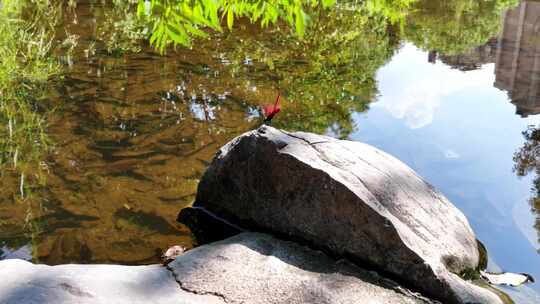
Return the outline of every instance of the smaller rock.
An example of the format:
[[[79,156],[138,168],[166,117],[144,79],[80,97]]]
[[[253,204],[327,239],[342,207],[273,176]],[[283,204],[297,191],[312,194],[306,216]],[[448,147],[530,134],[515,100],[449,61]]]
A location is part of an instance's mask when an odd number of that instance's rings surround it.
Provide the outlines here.
[[[535,282],[534,278],[530,275],[525,273],[511,273],[507,272],[496,274],[498,273],[492,273],[481,271],[480,273],[481,277],[489,283],[495,285],[507,285],[511,286],[516,287],[529,282]]]
[[[171,247],[161,256],[163,265],[167,265],[179,256],[183,254],[186,250],[186,248],[180,245],[176,245]]]

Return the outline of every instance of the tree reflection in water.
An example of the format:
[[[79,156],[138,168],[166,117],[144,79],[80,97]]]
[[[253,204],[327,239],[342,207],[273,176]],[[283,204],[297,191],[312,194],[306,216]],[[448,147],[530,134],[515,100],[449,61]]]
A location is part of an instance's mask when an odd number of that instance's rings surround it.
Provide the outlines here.
[[[518,176],[525,176],[532,172],[536,175],[533,180],[533,185],[531,189],[533,195],[530,201],[531,209],[537,216],[535,227],[538,231],[538,238],[540,242],[540,129],[537,127],[531,126],[526,130],[522,132],[525,142],[521,148],[515,153],[513,158],[515,163],[514,170]]]

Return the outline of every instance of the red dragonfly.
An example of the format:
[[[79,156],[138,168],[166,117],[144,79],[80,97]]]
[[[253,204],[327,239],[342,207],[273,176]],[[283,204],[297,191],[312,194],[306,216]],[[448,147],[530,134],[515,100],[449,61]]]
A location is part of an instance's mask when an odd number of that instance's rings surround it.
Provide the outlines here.
[[[263,106],[263,113],[265,117],[264,122],[268,124],[270,124],[273,118],[281,109],[279,102],[280,100],[280,94],[278,93],[277,97],[274,104],[272,105],[267,105]]]

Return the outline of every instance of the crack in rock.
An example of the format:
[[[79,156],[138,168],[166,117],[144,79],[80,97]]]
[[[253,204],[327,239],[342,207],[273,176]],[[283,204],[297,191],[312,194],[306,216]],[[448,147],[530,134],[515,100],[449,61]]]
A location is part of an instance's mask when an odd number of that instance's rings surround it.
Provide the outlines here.
[[[197,295],[209,295],[214,296],[220,298],[223,302],[227,303],[231,303],[231,301],[227,299],[228,298],[224,295],[217,292],[207,291],[201,291],[190,289],[184,286],[184,285],[178,278],[174,271],[170,266],[166,265],[165,268],[169,271],[170,271],[175,281],[177,282],[179,286],[183,291]]]
[[[278,129],[275,129],[286,135],[290,137],[298,139],[303,141],[307,143],[308,145],[313,146],[317,145],[317,144],[330,142],[330,140],[323,140],[312,142],[307,139],[297,135],[295,135],[292,133],[286,132],[282,130]]]
[[[94,295],[90,293],[84,291],[80,288],[69,284],[67,283],[60,283],[58,286],[65,290],[69,293],[75,296],[80,297],[90,297],[90,298],[94,297]]]

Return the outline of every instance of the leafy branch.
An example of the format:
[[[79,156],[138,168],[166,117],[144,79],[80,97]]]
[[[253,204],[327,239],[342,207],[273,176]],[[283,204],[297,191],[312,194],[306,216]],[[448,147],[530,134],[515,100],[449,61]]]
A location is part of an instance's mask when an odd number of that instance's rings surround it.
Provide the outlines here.
[[[304,10],[318,7],[329,8],[335,4],[336,0],[260,0],[256,1],[244,0],[139,0],[137,10],[138,16],[147,22],[151,30],[150,43],[164,54],[166,46],[173,45],[191,46],[193,37],[209,37],[204,30],[206,28],[222,32],[222,22],[225,22],[229,30],[233,28],[235,20],[242,18],[248,18],[251,23],[259,23],[263,27],[276,24],[281,19],[294,29],[299,38],[304,36],[309,17]]]

